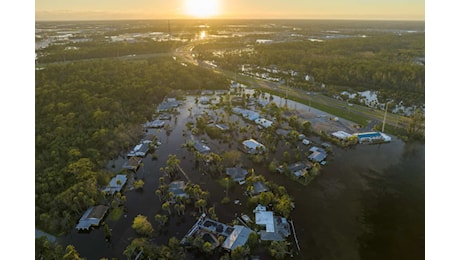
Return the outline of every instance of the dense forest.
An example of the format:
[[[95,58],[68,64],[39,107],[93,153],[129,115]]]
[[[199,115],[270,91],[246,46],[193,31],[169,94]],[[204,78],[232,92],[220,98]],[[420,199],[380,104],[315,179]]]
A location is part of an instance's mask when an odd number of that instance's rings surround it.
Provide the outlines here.
[[[203,88],[210,89],[221,89],[230,84],[222,76],[195,66],[184,66],[169,57],[152,59],[145,61],[100,60],[47,65],[43,70],[37,70],[35,76],[35,123],[36,139],[35,144],[36,164],[35,185],[36,203],[35,218],[37,227],[55,234],[68,230],[88,207],[97,203],[103,199],[99,189],[109,182],[111,174],[103,170],[108,161],[117,157],[137,143],[143,132],[142,124],[151,119],[155,106],[174,89],[190,90]]]
[[[133,43],[121,42],[109,42],[105,39],[99,40],[70,44],[57,44],[51,45],[44,49],[38,52],[38,63],[61,62],[75,60],[104,58],[117,57],[131,55],[154,54],[163,53],[167,53],[173,50],[178,44],[174,42],[156,42],[152,40],[147,40]]]
[[[254,44],[254,52],[239,52],[231,51],[225,52],[226,45],[218,41],[197,46],[195,49],[199,54],[200,59],[211,60],[223,68],[233,71],[239,70],[243,64],[249,64],[266,68],[275,66],[281,71],[287,71],[292,70],[300,73],[296,76],[286,76],[280,72],[278,76],[289,80],[290,86],[310,89],[323,83],[327,85],[329,89],[336,89],[337,93],[346,89],[350,89],[358,91],[369,90],[380,90],[382,100],[391,98],[409,105],[415,105],[420,106],[424,104],[425,72],[424,64],[419,60],[424,60],[425,54],[424,33],[412,33],[394,34],[377,34],[366,37],[359,36],[331,39],[325,39],[321,42],[305,40],[276,42],[269,44]],[[223,49],[225,54],[220,57],[213,55],[214,51]],[[312,79],[308,83],[305,79],[305,75],[309,75]],[[244,41],[241,48],[245,47]]]

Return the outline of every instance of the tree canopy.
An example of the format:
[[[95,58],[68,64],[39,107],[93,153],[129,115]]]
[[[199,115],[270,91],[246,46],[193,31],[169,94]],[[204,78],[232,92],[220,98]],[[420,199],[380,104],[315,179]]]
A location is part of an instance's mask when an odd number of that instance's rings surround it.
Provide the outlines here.
[[[99,189],[108,183],[111,175],[104,168],[109,160],[114,159],[134,146],[143,135],[142,124],[151,118],[155,108],[168,94],[177,89],[191,90],[200,88],[217,89],[228,85],[227,80],[222,76],[198,67],[184,66],[170,58],[156,58],[144,61],[99,60],[46,65],[45,69],[36,71],[35,78],[35,164],[36,223],[38,227],[51,233],[58,233],[68,230],[88,207],[102,202],[102,195]]]

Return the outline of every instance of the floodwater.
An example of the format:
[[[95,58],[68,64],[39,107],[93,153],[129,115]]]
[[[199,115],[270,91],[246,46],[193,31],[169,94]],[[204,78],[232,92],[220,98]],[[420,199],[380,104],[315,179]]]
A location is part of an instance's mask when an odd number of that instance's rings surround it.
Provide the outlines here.
[[[262,174],[268,180],[284,186],[296,202],[292,215],[301,251],[294,254],[295,259],[424,259],[425,210],[424,205],[425,189],[425,145],[417,143],[405,143],[393,136],[391,143],[376,145],[360,145],[347,149],[335,147],[320,175],[307,186],[295,182],[282,175],[271,173],[264,167],[246,162],[248,167],[255,169],[256,174]],[[245,213],[253,217],[252,212],[245,209],[245,199],[242,186],[236,185],[228,193],[232,200],[241,200],[242,205],[233,204],[221,205],[220,201],[226,195],[225,187],[220,186],[212,177],[199,173],[194,166],[193,154],[180,146],[190,137],[190,132],[185,130],[185,123],[194,120],[195,116],[206,110],[205,106],[195,104],[194,97],[188,97],[186,103],[178,110],[182,112],[171,120],[172,131],[168,136],[164,130],[151,129],[148,133],[157,135],[162,143],[157,151],[158,159],[153,160],[150,154],[143,159],[144,167],[138,170],[136,178],[144,179],[144,191],[129,191],[125,193],[127,210],[120,220],[114,222],[106,220],[112,231],[112,242],[105,241],[103,228],[97,228],[88,233],[80,233],[73,230],[68,235],[58,238],[63,245],[73,244],[82,257],[89,259],[111,258],[126,259],[122,252],[136,235],[131,226],[134,217],[139,214],[145,215],[154,226],[156,234],[153,239],[154,243],[165,244],[170,236],[175,236],[180,240],[196,220],[189,214],[195,210],[190,206],[183,217],[173,216],[165,228],[161,231],[154,219],[155,214],[163,212],[158,198],[154,193],[158,186],[158,178],[162,175],[159,169],[165,166],[168,154],[176,154],[181,166],[193,182],[199,184],[202,189],[210,192],[208,206],[215,206],[219,222],[230,223],[236,214]],[[220,154],[229,148],[227,144],[223,144],[207,139],[211,150]],[[111,169],[116,171],[126,159],[120,158]],[[232,116],[231,120],[238,120],[236,116]],[[231,149],[237,149],[234,144]]]

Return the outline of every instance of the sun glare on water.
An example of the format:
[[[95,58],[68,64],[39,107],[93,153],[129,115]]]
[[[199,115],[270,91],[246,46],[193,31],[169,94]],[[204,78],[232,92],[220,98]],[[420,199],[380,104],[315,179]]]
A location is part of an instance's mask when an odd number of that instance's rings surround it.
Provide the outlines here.
[[[219,14],[219,0],[185,0],[185,10],[186,14],[197,18],[209,18],[215,16]]]

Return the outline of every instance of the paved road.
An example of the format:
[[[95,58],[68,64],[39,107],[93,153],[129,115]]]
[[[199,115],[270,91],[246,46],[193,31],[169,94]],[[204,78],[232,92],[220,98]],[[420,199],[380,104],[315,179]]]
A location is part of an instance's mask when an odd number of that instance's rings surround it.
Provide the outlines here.
[[[347,102],[342,101],[317,93],[313,96],[309,95],[303,90],[299,89],[289,88],[283,84],[262,79],[255,78],[220,69],[213,68],[197,61],[193,55],[194,43],[190,43],[182,47],[177,48],[175,54],[184,61],[199,66],[206,67],[220,73],[222,73],[229,78],[235,78],[239,81],[248,83],[252,88],[267,89],[278,92],[280,96],[284,96],[282,94],[287,92],[288,96],[294,96],[307,102],[308,101],[313,100],[312,105],[315,106],[314,103],[318,103],[322,105],[347,111],[349,113],[355,114],[368,119],[368,124],[364,127],[371,130],[373,126],[383,121],[384,115],[384,111],[370,109],[369,107],[353,104],[351,107]],[[409,118],[391,113],[387,113],[386,124],[403,128],[407,128],[409,122]]]

